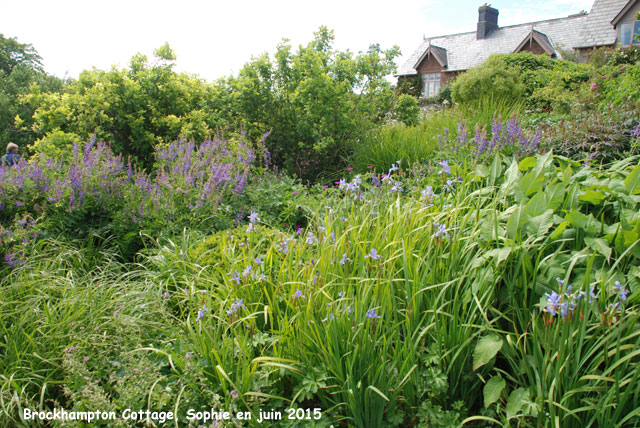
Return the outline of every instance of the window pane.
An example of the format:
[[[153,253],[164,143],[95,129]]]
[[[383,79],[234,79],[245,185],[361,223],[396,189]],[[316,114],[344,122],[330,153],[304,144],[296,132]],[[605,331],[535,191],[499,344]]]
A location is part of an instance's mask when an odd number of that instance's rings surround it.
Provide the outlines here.
[[[625,23],[620,26],[620,41],[621,45],[626,46],[630,45],[632,32],[633,23]]]
[[[636,21],[634,25],[634,39],[632,43],[635,44],[640,44],[640,21]]]

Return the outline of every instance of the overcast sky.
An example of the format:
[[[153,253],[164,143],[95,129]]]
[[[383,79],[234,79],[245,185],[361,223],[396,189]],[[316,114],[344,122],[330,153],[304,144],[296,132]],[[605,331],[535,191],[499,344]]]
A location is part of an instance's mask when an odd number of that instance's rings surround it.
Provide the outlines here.
[[[461,0],[405,0],[395,1],[330,0],[309,2],[290,0],[209,0],[114,0],[106,1],[0,0],[0,32],[6,37],[16,37],[20,43],[31,43],[43,58],[45,70],[58,76],[77,77],[80,72],[91,68],[108,69],[113,65],[126,68],[131,57],[139,52],[151,56],[153,50],[168,42],[177,55],[177,69],[198,75],[210,81],[235,73],[252,57],[265,52],[273,54],[282,38],[288,38],[294,46],[308,43],[322,24],[335,31],[335,48],[356,53],[367,49],[370,44],[379,43],[383,49],[398,45],[404,56],[397,60],[398,65],[417,48],[424,36],[434,36],[475,30],[479,6],[485,1]],[[499,26],[560,17],[590,9],[594,0],[495,0],[491,5],[499,10]]]

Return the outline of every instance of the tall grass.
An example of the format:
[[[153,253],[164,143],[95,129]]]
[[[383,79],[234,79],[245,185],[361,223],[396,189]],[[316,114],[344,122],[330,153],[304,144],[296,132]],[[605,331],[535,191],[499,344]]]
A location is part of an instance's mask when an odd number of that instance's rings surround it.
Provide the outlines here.
[[[494,117],[501,117],[505,120],[522,110],[522,102],[498,98],[486,98],[477,102],[444,110],[427,113],[417,126],[409,126],[399,123],[386,125],[367,135],[355,146],[350,165],[359,171],[367,171],[367,167],[373,166],[379,171],[383,171],[391,164],[401,159],[405,166],[423,162],[438,157],[455,158],[460,161],[470,157],[473,150],[471,140],[476,126],[489,127]],[[459,141],[457,134],[462,127],[468,135],[464,142]],[[449,150],[453,146],[457,153]]]

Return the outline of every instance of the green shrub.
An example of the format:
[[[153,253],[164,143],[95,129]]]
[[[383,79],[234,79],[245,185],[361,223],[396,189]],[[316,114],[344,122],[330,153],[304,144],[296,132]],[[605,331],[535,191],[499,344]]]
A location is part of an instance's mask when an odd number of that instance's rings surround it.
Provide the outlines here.
[[[422,90],[422,78],[418,75],[413,76],[403,76],[398,78],[398,83],[396,89],[396,93],[399,95],[403,94],[410,95],[416,97],[420,97]]]
[[[612,103],[618,106],[633,105],[640,106],[640,62],[632,65],[611,66],[604,69],[602,73],[594,78],[592,82],[592,91],[594,97],[600,95],[601,101]]]
[[[500,56],[492,56],[486,62],[479,66],[471,69],[456,78],[456,79],[451,85],[452,98],[455,103],[464,103],[473,102],[487,97],[506,98],[517,100],[521,99],[525,94],[526,87],[522,82],[518,73],[514,68],[508,66],[504,58]]]
[[[419,119],[420,113],[420,109],[418,102],[416,98],[412,96],[404,94],[401,94],[398,98],[398,100],[394,110],[394,115],[395,119],[405,124],[405,125],[412,126],[417,124]]]

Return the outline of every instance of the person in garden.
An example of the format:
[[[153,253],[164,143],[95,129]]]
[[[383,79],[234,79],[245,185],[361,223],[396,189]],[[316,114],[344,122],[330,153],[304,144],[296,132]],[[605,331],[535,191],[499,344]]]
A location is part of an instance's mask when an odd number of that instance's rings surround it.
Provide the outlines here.
[[[19,146],[12,142],[9,142],[6,149],[6,153],[1,159],[1,165],[11,166],[17,164],[20,159],[20,155],[17,153]]]

